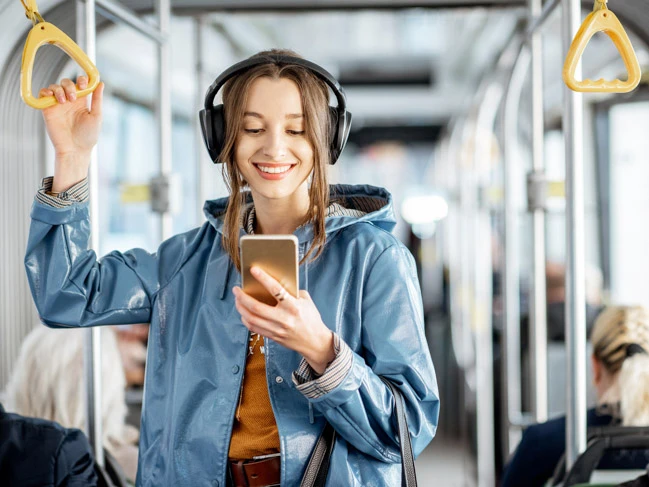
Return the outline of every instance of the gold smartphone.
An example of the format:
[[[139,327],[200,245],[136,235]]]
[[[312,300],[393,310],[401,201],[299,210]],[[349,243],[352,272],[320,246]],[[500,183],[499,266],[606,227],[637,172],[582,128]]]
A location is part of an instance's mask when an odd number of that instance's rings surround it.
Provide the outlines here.
[[[242,277],[242,288],[244,292],[262,302],[274,306],[278,300],[260,283],[250,274],[250,267],[257,266],[274,278],[294,297],[298,297],[298,239],[293,235],[247,235],[241,237],[240,242],[241,273]]]

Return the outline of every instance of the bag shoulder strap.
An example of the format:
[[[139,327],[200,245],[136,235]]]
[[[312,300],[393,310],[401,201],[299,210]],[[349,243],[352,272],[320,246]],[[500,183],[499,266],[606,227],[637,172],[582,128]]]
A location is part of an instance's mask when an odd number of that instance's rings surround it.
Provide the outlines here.
[[[403,398],[399,389],[388,378],[380,377],[392,393],[395,401],[395,409],[402,464],[402,487],[417,487],[416,473],[414,459]],[[327,423],[314,448],[308,463],[300,487],[325,487],[331,455],[335,442],[335,431],[331,424]]]
[[[310,458],[301,482],[301,487],[324,487],[326,482],[332,450],[335,444],[335,430],[331,424],[327,423],[323,431],[317,441]]]
[[[395,400],[395,405],[399,440],[401,452],[402,466],[402,486],[407,487],[417,487],[417,482],[416,473],[410,435],[407,422],[403,397],[399,389],[389,380],[384,377],[380,377],[391,391]]]

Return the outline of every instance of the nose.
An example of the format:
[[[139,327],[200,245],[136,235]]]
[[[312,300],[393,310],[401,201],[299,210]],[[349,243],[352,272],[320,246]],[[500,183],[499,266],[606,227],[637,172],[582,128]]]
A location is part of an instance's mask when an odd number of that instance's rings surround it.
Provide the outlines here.
[[[282,130],[268,130],[267,135],[264,139],[262,148],[264,156],[274,160],[279,161],[285,158],[287,154],[287,143],[285,135]]]

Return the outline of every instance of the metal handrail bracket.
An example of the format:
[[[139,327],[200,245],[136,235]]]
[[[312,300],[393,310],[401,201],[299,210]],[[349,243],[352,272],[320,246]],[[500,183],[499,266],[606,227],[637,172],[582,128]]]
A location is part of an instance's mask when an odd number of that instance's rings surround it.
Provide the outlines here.
[[[560,3],[560,0],[549,0],[544,4],[540,13],[534,20],[530,22],[529,26],[525,34],[526,40],[529,41],[533,35],[543,27],[553,11],[557,8]]]
[[[115,0],[95,0],[97,9],[101,14],[115,22],[125,24],[133,28],[137,31],[145,35],[159,44],[164,44],[167,40],[167,35],[156,26],[150,24],[143,20],[133,11]]]

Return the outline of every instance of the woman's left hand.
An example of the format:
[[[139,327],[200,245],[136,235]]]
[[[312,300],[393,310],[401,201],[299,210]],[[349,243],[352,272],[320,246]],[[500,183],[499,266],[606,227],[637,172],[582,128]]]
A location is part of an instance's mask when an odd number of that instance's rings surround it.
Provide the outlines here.
[[[252,332],[257,333],[301,354],[317,374],[322,374],[328,365],[335,357],[333,345],[333,334],[322,321],[320,314],[307,291],[300,290],[297,298],[286,292],[279,282],[258,267],[251,267],[251,274],[274,296],[285,296],[276,306],[269,306],[248,295],[240,287],[234,287],[235,305],[241,315],[243,324]]]

